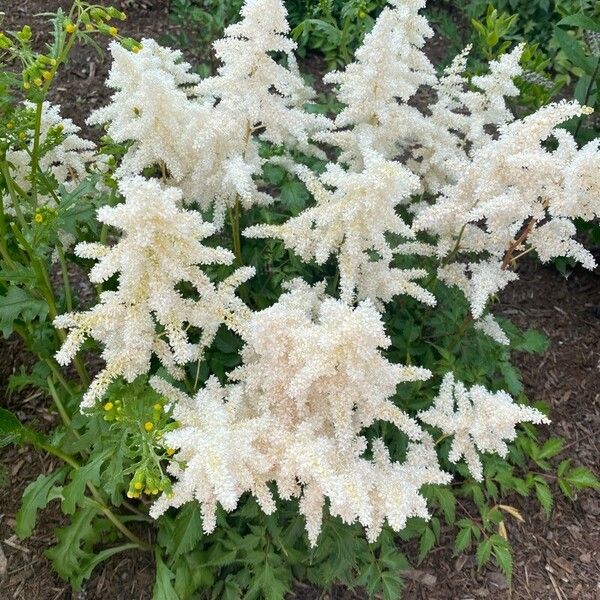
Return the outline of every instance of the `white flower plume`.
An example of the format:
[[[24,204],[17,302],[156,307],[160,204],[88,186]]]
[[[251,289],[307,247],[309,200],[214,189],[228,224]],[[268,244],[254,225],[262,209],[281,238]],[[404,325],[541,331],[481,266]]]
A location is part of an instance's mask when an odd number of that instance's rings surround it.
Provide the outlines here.
[[[214,43],[215,54],[223,63],[215,76],[202,80],[194,90],[199,96],[215,98],[222,109],[245,121],[249,130],[260,129],[260,138],[276,144],[298,145],[306,149],[311,134],[329,126],[329,121],[324,116],[308,113],[302,106],[315,94],[304,82],[298,70],[293,52],[297,45],[288,37],[289,29],[286,10],[281,0],[246,0],[241,10],[241,21],[225,28],[224,37]],[[283,54],[287,62],[287,68],[275,60],[273,55]]]
[[[575,229],[572,218],[579,216],[588,219],[600,211],[599,195],[600,179],[597,172],[590,172],[588,167],[600,162],[598,143],[591,143],[579,150],[571,134],[555,127],[567,119],[582,114],[582,109],[577,102],[563,102],[547,106],[520,121],[516,121],[502,128],[500,138],[475,151],[471,161],[455,184],[447,186],[435,203],[419,212],[413,224],[414,230],[424,230],[438,235],[438,255],[450,255],[458,243],[460,251],[480,255],[468,268],[472,275],[468,283],[459,283],[458,271],[454,271],[454,283],[466,291],[474,316],[480,317],[489,296],[505,287],[508,282],[518,277],[509,270],[513,258],[533,248],[544,262],[558,256],[568,256],[580,262],[588,269],[594,268],[596,263],[590,252],[574,239]],[[556,150],[549,150],[543,143],[552,135],[558,143]],[[447,277],[452,264],[441,268],[440,277]]]
[[[438,394],[431,408],[418,414],[418,418],[423,422],[439,428],[446,435],[453,436],[448,460],[456,464],[463,456],[474,479],[481,480],[483,475],[479,452],[493,452],[505,457],[508,451],[507,441],[513,441],[517,434],[515,427],[520,422],[549,423],[548,419],[535,408],[515,404],[507,392],[499,391],[494,393],[477,384],[468,389],[460,382],[455,382],[453,373],[447,373],[444,378]]]
[[[273,507],[266,483],[274,481],[282,498],[300,497],[299,510],[305,516],[310,543],[315,544],[320,530],[324,505],[328,498],[331,513],[350,523],[358,520],[367,529],[370,540],[377,536],[385,520],[394,528],[401,529],[409,516],[427,516],[425,501],[418,491],[426,483],[446,483],[449,477],[440,471],[431,440],[418,425],[390,400],[400,382],[427,379],[431,374],[425,369],[392,364],[379,351],[389,345],[379,314],[368,301],[354,309],[338,300],[323,296],[323,285],[312,288],[297,280],[274,306],[253,314],[241,333],[246,344],[242,352],[243,364],[231,374],[237,383],[222,390],[213,382],[193,401],[179,399],[175,409],[180,428],[168,434],[168,443],[181,451],[174,457],[188,465],[174,470],[177,480],[172,498],[162,496],[152,510],[155,517],[169,506],[178,506],[194,498],[202,502],[207,532],[214,526],[214,509],[217,502],[230,511],[245,490],[256,494],[263,509],[269,513]],[[374,461],[363,457],[368,445],[361,431],[378,420],[390,421],[413,439],[405,464],[392,463],[382,440],[374,442]],[[181,396],[159,383],[161,392],[173,397]],[[215,477],[210,476],[212,468],[207,463],[215,464]]]
[[[166,445],[177,450],[176,460],[170,463],[169,470],[178,480],[174,485],[172,498],[164,494],[153,506],[150,514],[155,517],[161,514],[170,506],[178,506],[196,499],[201,505],[204,531],[210,533],[216,525],[216,509],[218,503],[227,511],[234,510],[241,495],[248,490],[257,497],[263,510],[269,514],[274,510],[274,502],[266,483],[274,456],[268,452],[268,447],[261,449],[261,442],[266,441],[268,420],[263,417],[247,418],[240,414],[239,386],[221,387],[215,378],[210,378],[205,387],[192,400],[162,380],[155,378],[150,383],[161,393],[170,398],[178,397],[178,401],[174,405],[173,418],[182,423],[181,427],[165,434],[164,441]]]
[[[121,181],[120,190],[126,201],[114,207],[102,207],[98,213],[99,221],[123,231],[121,239],[112,247],[84,243],[77,245],[76,252],[80,257],[97,259],[98,263],[91,270],[90,281],[101,284],[117,273],[120,282],[116,291],[106,291],[101,294],[99,304],[84,313],[67,313],[56,318],[55,326],[71,330],[57,356],[58,363],[66,364],[73,358],[86,337],[93,337],[104,345],[103,356],[107,366],[96,378],[84,396],[82,407],[88,407],[104,393],[109,383],[119,375],[130,381],[149,370],[151,357],[154,353],[175,376],[180,375],[177,366],[198,359],[203,348],[211,343],[220,325],[224,323],[236,330],[240,328],[249,310],[234,294],[235,288],[254,274],[251,268],[239,269],[223,282],[215,285],[198,265],[230,264],[234,257],[228,250],[204,246],[200,241],[215,232],[211,224],[203,222],[199,214],[180,208],[181,193],[173,188],[166,188],[156,181],[137,177]],[[189,326],[201,329],[203,334],[196,344],[189,340],[187,330]],[[177,287],[182,282],[190,283],[194,291],[193,297],[184,297]]]
[[[44,102],[42,106],[40,129],[40,147],[47,149],[39,158],[38,164],[41,171],[54,178],[59,185],[63,185],[67,191],[71,191],[76,185],[84,179],[87,173],[87,168],[94,159],[96,146],[92,141],[81,138],[78,134],[80,128],[70,119],[62,117],[59,106]],[[31,153],[33,149],[33,139],[25,142],[27,149],[20,149],[8,148],[6,152],[6,160],[10,167],[10,173],[16,184],[24,191],[29,193],[31,189]],[[5,194],[2,198],[4,210],[9,214],[14,214],[10,194]],[[50,195],[38,195],[38,206],[48,205],[52,206],[54,202]],[[56,144],[50,144],[49,134],[53,131],[61,140]],[[26,100],[23,105],[27,110],[34,111],[36,105]],[[25,210],[30,206],[26,203],[22,203]]]
[[[306,209],[299,215],[289,219],[282,225],[256,225],[243,231],[246,237],[272,237],[282,239],[286,247],[291,249],[306,261],[313,259],[323,265],[332,254],[338,259],[340,277],[340,296],[346,303],[352,303],[357,294],[360,299],[369,298],[376,302],[388,302],[396,293],[407,293],[429,304],[436,303],[432,295],[411,280],[425,276],[424,270],[404,270],[388,266],[395,254],[387,238],[390,233],[410,238],[415,235],[396,211],[396,206],[407,201],[418,184],[416,178],[400,163],[385,159],[365,144],[363,151],[365,168],[362,172],[348,171],[331,162],[324,173],[318,177],[305,166],[297,166],[293,169],[315,198],[316,205]],[[377,253],[380,259],[373,262],[372,253]]]

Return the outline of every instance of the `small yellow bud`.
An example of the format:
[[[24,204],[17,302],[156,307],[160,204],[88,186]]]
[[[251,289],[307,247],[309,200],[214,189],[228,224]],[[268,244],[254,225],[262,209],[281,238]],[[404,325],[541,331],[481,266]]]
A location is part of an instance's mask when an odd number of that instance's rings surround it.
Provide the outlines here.
[[[118,31],[119,30],[115,27],[113,26],[108,28],[108,33],[113,37],[117,35]]]
[[[162,405],[158,403],[155,403],[153,407],[155,411],[161,411],[162,409]]]
[[[90,32],[94,30],[94,27],[92,23],[87,23],[85,27],[88,32]]]
[[[43,84],[43,80],[40,78],[38,77],[34,79],[34,83],[39,87],[41,87]]]
[[[31,89],[30,88],[31,86],[29,82],[24,82],[23,86],[25,90]]]
[[[71,34],[75,32],[76,30],[76,28],[74,24],[70,22],[67,22],[64,28],[67,33]]]
[[[137,53],[142,49],[142,47],[140,44],[139,46],[135,46],[132,48],[132,52]]]
[[[41,213],[37,212],[34,217],[35,222],[38,223],[42,223],[44,219],[43,215]]]
[[[21,141],[25,141],[27,137],[26,133],[24,132],[20,132],[19,134],[19,138]]]
[[[11,129],[13,129],[14,125],[14,123],[13,122],[9,122],[6,124],[6,128],[10,130]]]
[[[137,490],[141,490],[143,488],[143,484],[141,482],[137,482],[134,484],[134,488]]]
[[[128,491],[126,495],[127,495],[128,498],[134,498],[134,494],[132,492]]]
[[[156,488],[153,488],[151,491],[151,492],[153,495],[157,495],[159,492],[160,491]]]
[[[176,451],[172,448],[168,448],[166,451],[167,455],[170,456],[174,455]]]
[[[367,13],[365,11],[361,10],[360,12],[359,10],[358,16],[360,19],[364,19],[367,15]]]
[[[48,81],[51,79],[52,79],[52,74],[50,71],[46,70],[44,70],[43,72],[42,70],[42,75],[45,80]]]
[[[144,429],[148,432],[152,431],[154,428],[154,424],[151,422],[146,422],[144,425]]]
[[[107,411],[111,411],[113,408],[113,403],[109,401],[104,406],[104,410]]]

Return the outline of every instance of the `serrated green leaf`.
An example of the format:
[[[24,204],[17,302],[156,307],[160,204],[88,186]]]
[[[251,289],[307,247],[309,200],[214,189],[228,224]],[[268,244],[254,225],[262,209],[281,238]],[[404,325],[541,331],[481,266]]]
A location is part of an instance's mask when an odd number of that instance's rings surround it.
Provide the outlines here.
[[[564,439],[556,437],[547,440],[542,447],[538,455],[538,459],[545,459],[553,457],[561,452],[564,445]]]
[[[515,349],[525,351],[531,353],[543,353],[547,351],[550,345],[550,340],[544,333],[538,330],[530,329],[523,332],[522,337],[518,344],[516,344]]]
[[[298,181],[289,181],[280,187],[280,199],[294,215],[299,214],[304,208],[309,197],[309,195],[304,185]]]
[[[454,524],[456,513],[456,499],[450,489],[441,487],[436,487],[435,496],[444,515],[446,522],[451,525]]]
[[[539,502],[548,517],[551,513],[554,502],[552,494],[550,488],[546,482],[540,479],[535,479],[535,486],[536,496]]]
[[[6,338],[12,333],[14,321],[21,319],[26,322],[30,322],[37,318],[44,320],[48,312],[48,306],[45,301],[36,298],[22,288],[13,285],[9,287],[6,295],[0,298],[0,329]]]
[[[71,582],[73,586],[82,580],[82,563],[89,564],[94,558],[94,554],[91,548],[91,544],[96,538],[97,534],[92,524],[97,512],[96,507],[86,507],[76,512],[68,525],[54,531],[59,542],[44,553],[51,560],[54,568],[60,577]]]
[[[199,504],[195,502],[193,502],[186,505],[178,514],[175,520],[170,542],[167,548],[167,553],[170,559],[170,564],[174,565],[179,557],[184,553],[191,551],[201,538],[202,534],[202,521]]]
[[[155,551],[156,573],[155,584],[153,590],[153,600],[180,600],[171,582],[174,578],[174,574],[172,572],[165,564],[162,559],[158,550]]]
[[[464,551],[471,546],[472,540],[472,532],[471,527],[465,527],[460,530],[456,537],[454,547],[454,552],[457,554]]]
[[[61,504],[61,508],[65,514],[71,514],[75,513],[76,507],[82,505],[85,494],[86,485],[89,483],[96,485],[100,484],[100,470],[104,461],[108,458],[109,452],[105,452],[97,456],[87,463],[76,469],[73,469],[71,473],[71,480],[63,489],[63,500]]]
[[[512,579],[513,567],[513,563],[512,554],[507,543],[502,544],[494,544],[493,552],[499,567],[510,583]]]
[[[36,523],[38,510],[46,507],[51,500],[61,497],[60,494],[62,489],[58,484],[63,482],[68,469],[64,467],[47,475],[39,475],[38,478],[27,486],[24,492],[19,510],[16,515],[15,532],[20,539],[24,539],[30,536]]]
[[[597,478],[588,468],[581,466],[569,470],[563,478],[570,484],[578,489],[590,488],[595,489],[600,489],[600,482]]]
[[[402,585],[402,580],[397,572],[387,571],[381,572],[381,584],[383,595],[385,600],[397,600],[401,597]]]
[[[419,551],[418,562],[420,563],[431,549],[432,549],[435,543],[436,539],[434,532],[429,526],[423,532],[420,539]]]
[[[478,545],[476,553],[476,562],[479,569],[489,560],[492,550],[492,541],[489,537],[483,539]]]

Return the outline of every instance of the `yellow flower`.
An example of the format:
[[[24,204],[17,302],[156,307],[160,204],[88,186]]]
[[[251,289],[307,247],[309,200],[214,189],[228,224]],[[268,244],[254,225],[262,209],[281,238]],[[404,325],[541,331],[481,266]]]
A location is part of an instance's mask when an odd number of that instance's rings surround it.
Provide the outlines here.
[[[65,31],[70,34],[75,32],[76,30],[76,28],[74,24],[70,22],[67,22],[65,26]]]
[[[118,32],[118,30],[116,27],[112,26],[113,27],[109,27],[108,32],[112,37],[116,36]]]
[[[22,141],[24,141],[27,137],[26,133],[22,131],[22,132],[19,133],[19,139]]]
[[[141,482],[137,482],[134,484],[134,488],[137,490],[141,490],[143,488],[143,484]]]
[[[52,79],[52,74],[50,71],[46,70],[45,69],[42,73],[43,78],[48,81],[48,80]]]
[[[43,83],[43,80],[40,78],[38,77],[34,79],[34,83],[39,87],[41,87]]]
[[[170,456],[174,455],[176,451],[172,448],[168,448],[166,451],[168,456]]]
[[[107,402],[104,406],[104,410],[108,411],[112,410],[113,406],[114,406],[112,402]]]
[[[86,29],[89,33],[90,32],[94,30],[94,25],[92,23],[88,23],[87,25],[86,23]]]
[[[6,125],[6,128],[10,130],[11,129],[13,129],[14,125],[12,122],[8,122]]]
[[[154,424],[151,422],[146,422],[144,425],[144,429],[148,432],[152,431],[154,428]]]
[[[152,407],[157,411],[161,411],[162,409],[162,405],[158,403],[157,403]]]
[[[44,219],[43,215],[41,213],[37,212],[34,217],[35,222],[38,223],[42,223]]]

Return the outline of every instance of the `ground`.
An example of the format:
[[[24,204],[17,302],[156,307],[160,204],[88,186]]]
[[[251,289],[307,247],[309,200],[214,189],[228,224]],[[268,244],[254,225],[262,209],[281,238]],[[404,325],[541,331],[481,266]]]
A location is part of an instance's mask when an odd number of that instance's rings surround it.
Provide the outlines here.
[[[576,270],[565,277],[554,268],[527,263],[521,267],[521,279],[503,294],[499,312],[520,326],[540,328],[551,338],[551,348],[544,356],[515,355],[515,363],[521,370],[528,397],[545,401],[551,406],[553,423],[545,432],[563,436],[567,444],[563,456],[599,471],[600,397],[600,279],[597,274]],[[514,550],[515,574],[510,590],[502,574],[494,570],[477,571],[473,556],[453,557],[452,540],[448,535],[420,567],[406,574],[405,599],[435,600],[504,599],[550,600],[600,600],[600,494],[587,492],[572,502],[563,499],[555,488],[557,502],[550,519],[546,519],[535,501],[512,497],[505,499],[525,516],[525,522],[507,521],[508,535]],[[56,578],[42,552],[54,541],[53,531],[62,518],[56,509],[43,510],[34,536],[22,543],[13,535],[14,519],[24,487],[40,473],[51,470],[53,458],[31,449],[4,448],[0,458],[0,600],[141,600],[150,599],[154,575],[152,557],[133,552],[113,559],[97,569],[81,594],[72,594],[68,585]],[[87,111],[102,105],[110,94],[102,85],[109,67],[89,48],[78,50],[57,87],[53,100],[63,105],[63,112],[84,127],[83,105]],[[55,420],[46,398],[35,392],[15,395],[5,393],[8,377],[30,360],[16,340],[0,341],[0,404],[16,412],[23,420],[48,429]],[[168,3],[163,0],[131,0],[115,4],[128,11],[129,19],[123,26],[124,33],[133,37],[160,37],[173,28],[168,19]],[[29,15],[69,6],[69,0],[23,0],[7,8],[2,0],[0,6],[7,14],[3,29],[13,29],[31,20]],[[347,600],[365,596],[341,588],[322,593],[299,582],[293,597],[305,599],[325,598]],[[441,45],[432,44],[432,53],[440,52]],[[415,550],[410,546],[402,549],[410,555]]]

